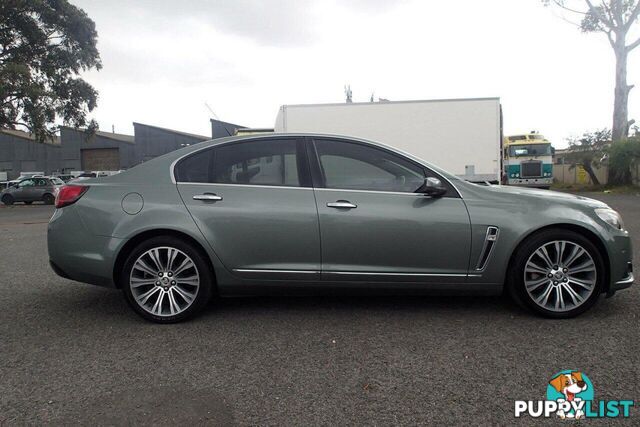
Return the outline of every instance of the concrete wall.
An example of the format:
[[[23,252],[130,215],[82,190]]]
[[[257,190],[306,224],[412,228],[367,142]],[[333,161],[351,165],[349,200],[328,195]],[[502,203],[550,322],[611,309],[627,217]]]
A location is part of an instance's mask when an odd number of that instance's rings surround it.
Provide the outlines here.
[[[13,179],[17,178],[21,172],[32,171],[39,171],[49,174],[56,172],[60,170],[60,165],[61,147],[58,145],[38,143],[28,138],[2,133],[0,136],[0,171],[7,171],[8,178]]]
[[[576,184],[591,185],[593,184],[588,174],[579,167],[571,168],[571,165],[567,164],[553,164],[553,174],[555,182],[566,184]],[[595,174],[599,181],[603,185],[608,183],[608,167],[604,165],[599,168],[594,168]],[[640,163],[631,167],[632,180],[635,185],[640,185]]]

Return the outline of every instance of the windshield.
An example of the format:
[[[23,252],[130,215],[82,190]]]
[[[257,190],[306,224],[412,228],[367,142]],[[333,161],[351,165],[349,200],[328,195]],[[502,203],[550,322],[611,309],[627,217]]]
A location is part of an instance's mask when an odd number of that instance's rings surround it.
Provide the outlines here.
[[[523,144],[521,145],[513,145],[509,147],[509,154],[511,157],[530,156],[551,156],[551,144]]]

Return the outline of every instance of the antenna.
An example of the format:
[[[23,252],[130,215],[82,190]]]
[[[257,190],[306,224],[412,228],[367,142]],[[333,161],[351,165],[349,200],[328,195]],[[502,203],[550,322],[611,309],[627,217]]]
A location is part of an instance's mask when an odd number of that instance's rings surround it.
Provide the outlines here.
[[[220,120],[213,110],[209,105],[207,102],[204,102],[205,107],[209,110],[214,119],[219,120]]]
[[[345,85],[344,87],[344,91],[346,98],[346,103],[352,103],[352,91],[350,85]]]

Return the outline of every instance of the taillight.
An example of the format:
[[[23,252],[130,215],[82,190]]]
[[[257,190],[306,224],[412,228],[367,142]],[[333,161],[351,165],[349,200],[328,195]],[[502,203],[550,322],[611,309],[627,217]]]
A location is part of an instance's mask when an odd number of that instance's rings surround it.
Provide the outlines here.
[[[89,186],[79,185],[66,185],[61,188],[56,197],[55,202],[55,208],[61,208],[72,204],[79,200],[89,188]]]

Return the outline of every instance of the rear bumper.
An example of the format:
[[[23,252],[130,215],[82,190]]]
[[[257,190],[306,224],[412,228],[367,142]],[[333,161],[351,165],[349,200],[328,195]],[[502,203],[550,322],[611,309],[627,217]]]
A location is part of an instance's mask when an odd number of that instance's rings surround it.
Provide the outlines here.
[[[49,222],[47,238],[50,265],[54,272],[63,278],[105,287],[115,287],[113,279],[113,270],[116,250],[121,244],[121,239],[96,235],[89,232],[73,206],[57,209]]]

